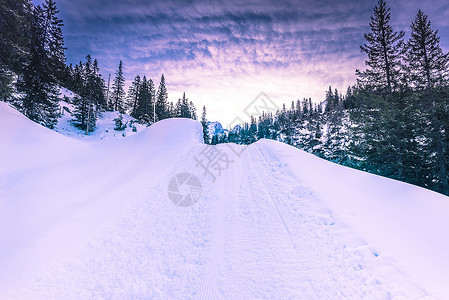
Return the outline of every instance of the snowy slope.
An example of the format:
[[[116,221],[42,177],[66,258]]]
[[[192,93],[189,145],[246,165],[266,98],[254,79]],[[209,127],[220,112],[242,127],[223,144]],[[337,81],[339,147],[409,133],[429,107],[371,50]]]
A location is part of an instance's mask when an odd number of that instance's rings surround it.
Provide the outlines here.
[[[123,120],[122,122],[128,126],[122,131],[118,131],[114,130],[115,126],[115,121],[113,120],[119,117],[119,111],[106,111],[99,113],[95,130],[86,135],[84,131],[74,126],[73,119],[74,119],[73,114],[76,108],[69,102],[74,100],[75,93],[67,89],[60,87],[60,106],[61,114],[55,127],[53,130],[62,134],[76,139],[88,141],[96,141],[120,138],[132,135],[145,129],[144,125],[137,123],[135,119],[128,115],[122,113]],[[137,130],[134,133],[132,126]]]
[[[449,198],[440,194],[425,189],[327,162],[312,155],[299,151],[292,147],[265,140],[260,143],[265,146],[265,153],[274,160],[288,161],[288,169],[296,178],[305,183],[332,212],[336,220],[344,222],[359,235],[371,243],[372,250],[383,260],[393,264],[435,295],[440,295],[442,299],[449,297],[449,288],[447,284],[449,276]]]
[[[72,115],[74,109],[73,105],[61,100],[60,105],[62,108],[62,114],[53,130],[57,132],[76,139],[88,141],[95,141],[112,139],[126,137],[140,132],[147,127],[138,123],[135,119],[128,115],[122,113],[123,120],[122,122],[128,126],[122,131],[118,131],[114,130],[115,126],[115,119],[119,117],[119,111],[105,111],[100,113],[97,120],[95,130],[86,135],[84,130],[81,130],[73,125],[73,121],[74,117]],[[136,128],[136,132],[133,132],[132,125]]]
[[[86,143],[63,136],[30,121],[5,103],[0,102],[0,127],[9,129],[0,131],[0,246],[0,296],[7,289],[13,289],[33,279],[48,266],[49,262],[68,253],[68,250],[89,240],[142,197],[149,194],[149,189],[172,163],[172,155],[178,155],[183,152],[180,148],[198,143],[200,137],[195,135],[197,122],[182,119],[169,122],[161,122],[149,128],[144,133],[122,139],[106,141],[101,143]],[[162,133],[177,135],[181,134],[183,138],[178,140],[172,136],[171,142],[166,140]],[[173,142],[183,143],[178,147],[172,148]],[[158,155],[159,151],[166,153],[164,157]]]
[[[420,188],[335,165],[281,143],[264,140],[247,147],[223,144],[215,146],[203,146],[201,123],[186,119],[167,119],[129,137],[91,143],[65,137],[33,123],[4,103],[0,103],[0,260],[0,298],[77,299],[102,298],[199,298],[203,299],[270,298],[331,299],[427,299],[448,297],[449,260],[445,256],[449,251],[449,202],[447,197]],[[199,201],[190,207],[178,207],[168,198],[167,187],[176,174],[190,172],[199,179],[202,187]],[[198,163],[212,149],[227,167],[222,170],[210,169],[207,175]]]

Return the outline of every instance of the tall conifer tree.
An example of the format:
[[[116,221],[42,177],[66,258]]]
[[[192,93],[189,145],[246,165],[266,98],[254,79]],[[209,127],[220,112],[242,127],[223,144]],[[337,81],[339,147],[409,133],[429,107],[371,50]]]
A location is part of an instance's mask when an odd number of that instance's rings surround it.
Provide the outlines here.
[[[53,0],[46,0],[42,6],[37,6],[34,12],[31,24],[30,43],[30,49],[23,73],[19,85],[19,91],[24,92],[23,105],[22,110],[29,118],[52,129],[57,122],[59,109],[58,102],[58,73],[61,69],[65,61],[62,32],[61,30],[62,22],[57,16],[58,11]]]
[[[156,109],[155,107],[157,120],[161,120],[169,117],[168,112],[169,114],[168,107],[168,96],[164,75],[162,74],[160,83],[158,89],[156,99]]]
[[[409,65],[410,78],[412,81],[413,85],[419,88],[433,88],[436,84],[440,86],[447,83],[448,73],[449,53],[444,54],[440,45],[440,38],[438,35],[438,30],[433,30],[427,16],[420,9],[411,25],[411,36],[407,44],[407,52],[406,59]]]
[[[122,113],[124,113],[124,108],[125,110],[124,103],[125,93],[124,89],[125,79],[124,80],[122,61],[120,61],[113,84],[112,99],[112,106],[113,110],[118,111]]]
[[[430,177],[434,178],[433,183],[438,182],[437,190],[449,195],[448,170],[448,157],[449,159],[448,147],[449,137],[447,131],[449,127],[449,103],[447,87],[449,70],[448,66],[449,60],[449,53],[443,53],[442,49],[439,42],[438,30],[433,30],[428,16],[419,10],[411,26],[412,31],[411,36],[407,44],[408,51],[406,56],[409,66],[411,83],[421,92],[420,97],[420,105],[421,115],[426,117],[428,121],[422,124],[423,128],[422,134],[426,137],[425,156],[433,159],[429,160],[431,172]]]
[[[361,51],[367,54],[368,58],[365,62],[367,68],[364,72],[357,71],[359,82],[363,85],[390,92],[398,88],[401,77],[401,56],[404,50],[404,44],[403,40],[404,34],[403,30],[398,32],[394,31],[390,23],[390,8],[387,8],[385,1],[379,0],[374,9],[374,14],[371,18],[370,26],[371,32],[365,34],[366,43],[361,47]]]
[[[202,117],[201,116],[201,121],[203,132],[204,143],[207,144],[209,144],[210,140],[208,128],[208,123],[206,113],[206,108],[207,107],[203,106]]]

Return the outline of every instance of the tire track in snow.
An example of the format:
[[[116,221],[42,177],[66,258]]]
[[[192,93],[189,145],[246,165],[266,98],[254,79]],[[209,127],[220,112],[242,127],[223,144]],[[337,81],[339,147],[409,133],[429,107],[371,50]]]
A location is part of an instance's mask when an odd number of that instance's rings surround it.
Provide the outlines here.
[[[289,229],[283,217],[279,210],[277,203],[268,190],[266,182],[268,178],[264,179],[262,175],[265,175],[265,177],[271,177],[268,179],[274,179],[273,177],[268,176],[267,172],[262,172],[268,164],[267,160],[262,160],[260,154],[260,150],[257,144],[253,144],[253,147],[250,148],[251,154],[247,156],[250,163],[250,167],[253,171],[252,173],[258,178],[260,191],[263,190],[264,194],[271,202],[274,208],[275,216],[271,215],[272,219],[277,219],[277,224],[280,224],[283,229],[286,236],[288,237],[289,245],[295,252],[295,256],[298,258],[300,256],[296,247],[294,243]],[[301,276],[309,287],[310,289],[301,292],[308,294],[306,296],[302,293],[302,298],[315,299],[319,299],[315,288],[307,273],[307,269],[302,261],[298,260],[297,261],[301,265],[299,270],[303,276]],[[259,158],[258,161],[258,170],[256,170],[254,159],[255,157]],[[282,186],[282,182],[275,181],[278,189]],[[253,149],[257,146],[257,150]],[[276,220],[272,221],[276,222]]]
[[[211,235],[211,245],[207,255],[206,263],[205,264],[204,277],[198,289],[198,299],[211,299],[216,298],[219,294],[217,285],[218,283],[219,270],[223,263],[224,234],[225,224],[225,210],[224,206],[225,200],[221,191],[227,190],[227,171],[224,177],[219,177],[215,183],[211,183],[207,180],[202,183],[209,183],[207,187],[207,197],[203,198],[203,200],[207,206],[209,217],[212,234]],[[206,147],[214,147],[209,145]]]
[[[229,294],[225,298],[260,298],[260,291],[263,287],[263,283],[264,276],[258,264],[257,258],[258,251],[262,250],[258,242],[260,235],[257,221],[261,214],[258,204],[255,200],[252,193],[248,193],[249,180],[245,163],[244,157],[239,157],[236,161],[229,179],[230,184],[226,193],[228,196],[228,206],[230,210],[228,215],[226,247],[227,253],[226,261],[231,262],[230,269],[233,271],[227,275],[232,277],[227,280]],[[256,214],[254,208],[259,209]]]
[[[315,213],[316,206],[319,201],[307,187],[298,182],[276,157],[267,158],[260,144],[255,144],[258,154],[251,157],[258,157],[263,161],[269,171],[261,174],[261,178],[266,184],[267,190],[271,192],[273,200],[281,217],[287,225],[286,230],[290,233],[294,247],[307,264],[310,279],[315,288],[316,293],[320,299],[325,298],[331,299],[340,298],[387,299],[392,297],[381,282],[364,268],[366,258],[358,256],[339,241],[335,239],[335,233],[332,229],[333,221],[329,211],[322,206],[319,210],[324,208],[325,212]],[[309,208],[312,203],[314,208]],[[299,193],[299,197],[295,195]]]

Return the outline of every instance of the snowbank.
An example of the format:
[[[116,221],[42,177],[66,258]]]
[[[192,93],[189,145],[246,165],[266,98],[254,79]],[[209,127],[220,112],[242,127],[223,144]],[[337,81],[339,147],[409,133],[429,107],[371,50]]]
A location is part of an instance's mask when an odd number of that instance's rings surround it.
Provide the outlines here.
[[[202,126],[200,122],[191,119],[181,118],[174,118],[170,119],[165,119],[154,124],[139,134],[129,138],[129,140],[138,140],[145,139],[145,142],[153,145],[160,145],[169,146],[178,144],[182,144],[186,147],[199,143],[203,143],[203,137]]]
[[[151,189],[167,171],[176,159],[191,147],[202,142],[202,128],[199,122],[185,119],[167,120],[161,121],[131,137],[93,143],[84,142],[64,136],[31,121],[4,102],[0,103],[0,246],[0,295],[4,295],[8,290],[19,290],[43,272],[51,262],[66,255],[71,250],[88,241],[111,224],[130,209],[136,201],[151,194]]]
[[[449,294],[449,286],[447,282],[449,275],[449,197],[419,187],[345,167],[329,162],[285,144],[269,140],[262,140],[257,143],[263,148],[266,154],[284,163],[299,180],[306,183],[308,187],[332,212],[339,221],[346,224],[370,244],[373,252],[385,261],[398,266],[406,275],[410,276],[426,290],[437,297],[446,298]]]
[[[44,127],[30,120],[6,102],[0,102],[0,175],[6,172],[16,172],[22,169],[46,165],[74,155],[85,148],[83,144],[79,142],[63,136]]]
[[[59,117],[58,122],[54,129],[54,131],[69,137],[85,141],[97,141],[121,138],[133,135],[146,129],[147,126],[137,123],[135,119],[126,114],[122,114],[123,124],[126,124],[126,128],[121,131],[114,130],[115,126],[115,119],[119,117],[119,111],[106,111],[99,113],[96,125],[95,130],[87,135],[85,134],[85,130],[82,130],[74,126],[72,113],[73,113],[75,109],[73,105],[61,100],[60,103],[62,115]],[[132,130],[134,126],[135,131]]]

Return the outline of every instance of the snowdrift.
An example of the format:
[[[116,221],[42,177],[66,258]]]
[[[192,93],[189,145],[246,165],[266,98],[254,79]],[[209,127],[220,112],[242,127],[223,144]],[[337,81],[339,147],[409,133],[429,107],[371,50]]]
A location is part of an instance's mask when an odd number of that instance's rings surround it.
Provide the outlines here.
[[[42,166],[71,156],[85,148],[82,143],[63,136],[44,127],[30,120],[11,106],[4,102],[0,102],[0,139],[0,173],[18,171],[22,169],[27,168]]]
[[[149,145],[155,145],[164,147],[168,147],[178,145],[184,145],[186,148],[198,143],[203,143],[203,139],[202,126],[200,122],[191,119],[181,118],[175,118],[173,119],[166,119],[158,122],[149,127],[137,135],[134,135],[128,138],[124,143],[135,142],[141,142],[146,143]]]
[[[138,200],[146,195],[177,158],[194,145],[202,143],[202,128],[199,122],[186,119],[167,120],[161,121],[133,136],[100,142],[84,142],[64,136],[31,121],[5,102],[0,102],[0,282],[0,297],[9,290],[14,290],[27,283],[46,268],[50,262],[64,255],[71,249],[92,238],[121,215]]]

